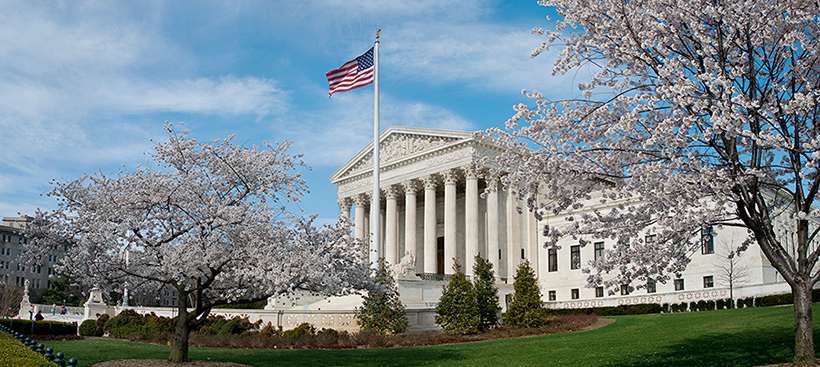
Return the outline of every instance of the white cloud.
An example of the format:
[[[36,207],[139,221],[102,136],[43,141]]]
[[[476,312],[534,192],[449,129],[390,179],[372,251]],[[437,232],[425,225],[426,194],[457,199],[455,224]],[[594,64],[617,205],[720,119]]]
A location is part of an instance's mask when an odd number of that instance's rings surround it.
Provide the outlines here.
[[[104,99],[103,105],[109,108],[129,112],[141,112],[164,111],[203,114],[221,114],[230,115],[249,114],[263,116],[286,112],[288,93],[276,87],[275,81],[250,77],[240,78],[228,76],[217,79],[205,78],[174,80],[163,83],[128,83],[119,88],[119,92]]]
[[[305,161],[314,166],[328,166],[335,169],[343,164],[373,139],[373,102],[371,93],[352,93],[334,95],[332,103],[328,106],[328,110],[313,112],[301,118],[297,122],[277,124],[282,128],[276,135],[293,139],[295,143],[291,150],[294,153],[306,153]],[[397,126],[420,127],[457,130],[472,130],[477,128],[473,123],[463,118],[456,113],[443,107],[417,102],[400,101],[383,95],[380,102],[380,126],[382,130],[392,125]]]

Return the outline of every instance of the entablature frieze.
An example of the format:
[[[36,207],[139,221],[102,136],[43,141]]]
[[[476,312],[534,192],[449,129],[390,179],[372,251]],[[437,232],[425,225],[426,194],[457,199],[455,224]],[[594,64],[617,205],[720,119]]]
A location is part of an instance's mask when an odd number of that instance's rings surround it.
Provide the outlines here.
[[[402,182],[413,179],[420,179],[431,174],[439,175],[451,169],[456,169],[460,170],[464,167],[472,166],[479,157],[479,149],[469,142],[437,151],[432,153],[399,162],[381,166],[380,177],[383,185],[401,185]],[[354,196],[356,193],[370,191],[372,187],[372,168],[344,178],[337,183],[340,197]]]

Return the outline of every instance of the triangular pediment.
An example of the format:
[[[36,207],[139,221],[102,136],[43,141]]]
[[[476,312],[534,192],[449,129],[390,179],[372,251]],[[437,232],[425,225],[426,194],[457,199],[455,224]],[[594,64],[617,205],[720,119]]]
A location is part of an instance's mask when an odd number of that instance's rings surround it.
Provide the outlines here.
[[[380,168],[403,161],[413,159],[445,149],[452,146],[462,144],[473,139],[473,132],[390,126],[379,135]],[[370,172],[373,168],[373,143],[371,142],[330,177],[330,181],[335,184],[350,177],[358,175],[364,172]]]

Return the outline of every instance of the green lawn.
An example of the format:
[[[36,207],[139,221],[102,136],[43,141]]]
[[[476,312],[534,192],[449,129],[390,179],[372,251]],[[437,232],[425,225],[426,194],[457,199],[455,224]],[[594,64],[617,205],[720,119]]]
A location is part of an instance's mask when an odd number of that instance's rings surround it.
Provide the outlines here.
[[[255,366],[377,366],[636,366],[756,366],[786,362],[792,358],[793,330],[793,314],[790,306],[658,315],[626,316],[614,317],[617,322],[598,330],[505,340],[425,347],[349,350],[273,350],[202,348],[191,347],[189,358],[193,359],[237,362]],[[113,359],[167,358],[170,347],[104,339],[76,341],[49,342],[49,345],[71,357],[78,358],[82,366]],[[820,304],[815,304],[815,314],[820,310]],[[815,329],[820,331],[820,324],[815,320]],[[815,340],[820,339],[820,335],[815,331]]]

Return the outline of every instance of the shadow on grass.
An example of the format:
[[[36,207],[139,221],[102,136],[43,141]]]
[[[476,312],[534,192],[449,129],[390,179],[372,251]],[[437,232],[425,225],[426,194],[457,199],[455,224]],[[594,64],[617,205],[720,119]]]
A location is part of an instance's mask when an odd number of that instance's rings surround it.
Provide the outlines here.
[[[441,346],[433,348],[426,347],[328,350],[263,350],[250,351],[239,349],[228,349],[192,348],[190,355],[191,359],[233,362],[256,366],[352,366],[425,366],[441,364],[456,364],[468,358],[455,344],[453,347]]]
[[[786,327],[768,327],[764,328],[754,328],[745,333],[713,331],[704,333],[695,337],[686,339],[682,342],[664,346],[650,354],[627,356],[600,365],[604,366],[654,367],[659,366],[760,366],[788,362],[793,358],[794,336],[793,329]],[[818,339],[819,333],[815,331],[815,349],[819,348]]]

